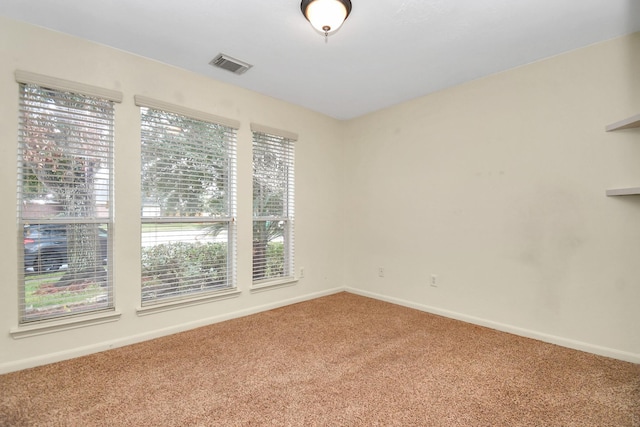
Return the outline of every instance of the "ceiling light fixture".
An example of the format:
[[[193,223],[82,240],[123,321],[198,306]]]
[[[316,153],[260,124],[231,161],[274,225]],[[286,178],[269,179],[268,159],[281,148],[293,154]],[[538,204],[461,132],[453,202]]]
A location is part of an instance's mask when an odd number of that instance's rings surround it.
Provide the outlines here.
[[[338,30],[349,15],[352,8],[351,0],[303,0],[301,3],[301,10],[306,19],[310,22],[313,27],[325,35],[326,42],[328,35]]]

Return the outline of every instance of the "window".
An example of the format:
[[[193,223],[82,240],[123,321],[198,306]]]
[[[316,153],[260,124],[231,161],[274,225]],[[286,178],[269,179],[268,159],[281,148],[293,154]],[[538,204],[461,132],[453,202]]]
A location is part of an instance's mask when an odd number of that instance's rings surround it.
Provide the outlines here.
[[[121,99],[121,94],[24,72],[16,72],[16,78],[20,84],[20,127],[18,161],[18,191],[19,247],[23,249],[20,259],[20,324],[98,311],[113,309],[113,295],[111,259],[112,187],[114,132],[114,102]],[[68,89],[85,89],[89,92],[105,94],[106,98],[78,93]],[[50,87],[34,83],[39,81],[49,82]]]
[[[235,232],[236,186],[235,182],[236,164],[236,125],[233,121],[231,126],[219,123],[224,119],[137,96],[136,103],[141,106],[141,177],[142,199],[141,213],[142,221],[141,237],[142,249],[142,306],[168,301],[195,297],[235,287]]]
[[[294,142],[297,136],[258,125],[252,124],[253,138],[253,279],[254,285],[266,284],[270,281],[293,278],[294,274]]]

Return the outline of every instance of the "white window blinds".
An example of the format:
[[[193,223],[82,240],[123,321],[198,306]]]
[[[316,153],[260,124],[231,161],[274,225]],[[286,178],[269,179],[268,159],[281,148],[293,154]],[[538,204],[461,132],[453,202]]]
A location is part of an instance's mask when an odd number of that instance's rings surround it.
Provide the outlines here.
[[[252,125],[253,135],[253,278],[254,284],[286,278],[292,278],[294,274],[294,140],[279,135],[263,132],[264,127]]]
[[[114,308],[110,263],[111,255],[112,189],[114,131],[114,106],[112,101],[82,94],[21,82],[17,72],[20,85],[20,125],[18,166],[19,238],[22,255],[19,267],[21,273],[20,302],[20,322],[25,323]]]
[[[141,214],[142,220],[142,305],[148,305],[173,299],[181,299],[235,287],[235,262],[236,156],[236,131],[232,127],[187,116],[175,112],[148,107],[142,98],[135,98],[141,108],[141,176],[142,198]]]

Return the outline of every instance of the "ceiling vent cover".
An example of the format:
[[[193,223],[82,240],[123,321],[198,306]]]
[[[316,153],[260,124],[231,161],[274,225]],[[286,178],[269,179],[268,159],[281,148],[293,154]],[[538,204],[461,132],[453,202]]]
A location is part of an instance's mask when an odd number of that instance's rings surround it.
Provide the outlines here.
[[[218,54],[214,59],[210,61],[210,65],[224,69],[232,72],[236,74],[242,74],[246,72],[252,65],[236,59],[224,54]]]

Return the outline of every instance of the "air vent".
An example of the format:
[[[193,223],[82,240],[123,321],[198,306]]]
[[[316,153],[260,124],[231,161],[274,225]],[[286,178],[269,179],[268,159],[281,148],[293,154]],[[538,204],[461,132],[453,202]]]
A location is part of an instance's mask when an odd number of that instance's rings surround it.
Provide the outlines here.
[[[213,66],[221,68],[232,72],[236,74],[242,74],[252,67],[252,65],[223,54],[218,54],[209,64]]]

